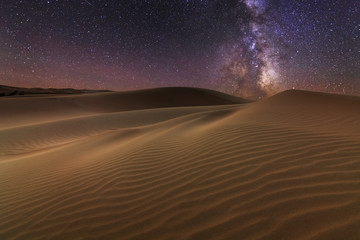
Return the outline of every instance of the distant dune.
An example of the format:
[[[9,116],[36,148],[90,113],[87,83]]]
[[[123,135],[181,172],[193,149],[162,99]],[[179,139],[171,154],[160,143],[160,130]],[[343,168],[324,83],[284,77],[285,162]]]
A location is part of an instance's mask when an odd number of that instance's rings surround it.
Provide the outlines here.
[[[360,239],[360,98],[338,95],[291,90],[255,103],[210,90],[187,88],[162,88],[119,93],[111,92],[72,94],[47,92],[34,96],[11,94],[0,99],[0,239]]]
[[[83,93],[104,92],[110,92],[106,90],[96,90],[76,89],[69,88],[63,89],[58,89],[50,88],[46,89],[40,88],[24,88],[1,85],[0,86],[0,97],[7,96],[27,95],[44,94],[79,94]]]

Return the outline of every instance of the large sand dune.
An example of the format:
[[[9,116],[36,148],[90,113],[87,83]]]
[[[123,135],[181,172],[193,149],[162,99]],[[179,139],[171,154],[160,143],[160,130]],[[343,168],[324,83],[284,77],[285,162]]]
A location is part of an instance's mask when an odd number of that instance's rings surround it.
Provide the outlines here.
[[[1,97],[0,105],[0,239],[360,239],[360,98],[299,91],[287,91],[262,101],[251,103],[207,90],[169,88],[123,93],[96,93],[77,95],[46,95]]]

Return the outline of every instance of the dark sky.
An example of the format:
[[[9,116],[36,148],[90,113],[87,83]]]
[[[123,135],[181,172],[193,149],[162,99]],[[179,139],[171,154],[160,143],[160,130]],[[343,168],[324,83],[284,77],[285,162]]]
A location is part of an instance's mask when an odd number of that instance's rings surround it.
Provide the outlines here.
[[[267,96],[286,89],[300,89],[360,95],[360,0],[354,0],[172,0],[129,0],[125,1],[109,0],[0,0],[0,84],[29,87],[62,87],[122,90],[171,86],[188,86],[209,88],[244,97],[257,98]]]

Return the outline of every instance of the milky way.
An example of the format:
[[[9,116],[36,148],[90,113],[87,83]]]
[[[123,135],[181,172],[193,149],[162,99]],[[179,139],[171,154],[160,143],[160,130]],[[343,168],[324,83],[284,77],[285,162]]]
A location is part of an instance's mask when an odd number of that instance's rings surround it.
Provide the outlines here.
[[[267,11],[270,8],[265,0],[248,0],[243,3],[251,16],[250,20],[247,25],[240,21],[239,26],[242,33],[239,38],[237,35],[232,41],[226,43],[220,47],[220,51],[221,61],[218,65],[220,70],[217,74],[223,80],[221,84],[225,88],[225,92],[231,92],[232,94],[247,97],[260,97],[273,94],[284,89],[279,74],[279,53],[278,46],[271,40],[272,30],[265,24],[264,19]]]
[[[122,1],[108,0],[88,0],[84,1],[66,0],[2,0],[0,4],[0,84],[29,87],[65,87],[122,90],[157,87],[176,86],[205,87],[249,98],[262,98],[286,89],[299,89],[360,95],[360,0],[343,1],[339,0],[320,1],[314,0],[207,0],[175,0],[171,1],[153,0]]]

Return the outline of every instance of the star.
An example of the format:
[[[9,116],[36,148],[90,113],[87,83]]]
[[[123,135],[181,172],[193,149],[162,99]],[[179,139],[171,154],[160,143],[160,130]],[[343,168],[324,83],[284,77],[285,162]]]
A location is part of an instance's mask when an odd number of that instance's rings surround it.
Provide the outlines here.
[[[359,8],[356,0],[343,1],[337,0],[326,1],[222,0],[186,1],[181,0],[167,1],[96,1],[92,0],[74,1],[60,1],[56,0],[38,1],[5,0],[0,3],[1,14],[0,53],[0,84],[30,87],[74,87],[115,90],[119,91],[142,88],[166,86],[184,86],[209,88],[244,97],[254,98],[270,96],[278,92],[291,88],[342,93],[344,88],[348,94],[360,95],[360,35]],[[35,67],[36,71],[29,73]]]

